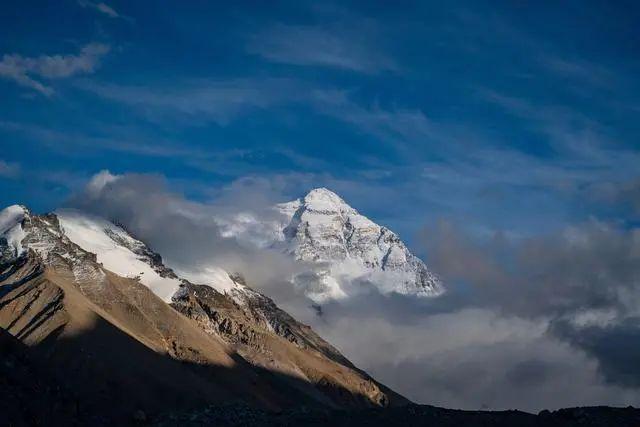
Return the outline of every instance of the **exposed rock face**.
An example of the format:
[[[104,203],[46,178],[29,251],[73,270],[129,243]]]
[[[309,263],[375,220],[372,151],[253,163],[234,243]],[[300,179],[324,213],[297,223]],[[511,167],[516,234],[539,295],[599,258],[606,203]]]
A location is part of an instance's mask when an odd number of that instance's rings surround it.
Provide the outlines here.
[[[221,294],[207,286],[187,284],[171,305],[185,315],[193,319],[208,333],[221,337],[234,346],[240,355],[251,363],[264,369],[286,373],[287,377],[296,378],[315,385],[317,398],[330,406],[343,406],[346,401],[349,406],[387,406],[407,403],[404,399],[376,382],[365,373],[358,370],[333,347],[313,332],[310,327],[301,324],[276,306],[270,299],[252,290],[244,291],[242,305],[227,295]]]
[[[115,413],[127,418],[140,409],[147,415],[168,407],[190,407],[210,403],[239,400],[253,406],[270,409],[293,407],[301,404],[337,407],[361,407],[403,404],[407,401],[359,371],[334,348],[279,308],[268,298],[250,289],[239,276],[227,276],[223,293],[209,286],[195,285],[182,279],[164,265],[160,256],[113,223],[76,213],[34,215],[21,207],[11,207],[10,212],[2,211],[0,217],[0,327],[40,353],[64,385],[80,392],[83,408],[96,411],[108,404],[119,408]],[[165,301],[168,294],[173,299],[172,306]]]
[[[332,346],[321,338],[308,326],[300,323],[276,305],[271,299],[248,287],[241,276],[235,275],[231,277],[243,288],[233,289],[233,296],[221,294],[208,286],[187,283],[182,290],[174,298],[172,306],[182,312],[204,324],[213,322],[221,333],[225,335],[226,339],[236,343],[251,344],[253,340],[239,338],[246,338],[249,330],[253,336],[257,330],[277,335],[302,349],[312,349],[337,362],[352,367],[351,363]],[[238,330],[243,331],[238,337],[234,332]]]
[[[336,194],[325,188],[311,190],[304,198],[278,205],[274,208],[280,215],[280,221],[263,221],[251,218],[244,214],[230,221],[222,221],[222,227],[226,235],[242,237],[249,234],[261,236],[254,243],[287,253],[299,261],[309,263],[314,267],[310,270],[293,278],[294,283],[305,291],[308,296],[318,304],[327,300],[344,298],[358,291],[358,284],[368,283],[383,293],[397,293],[422,297],[440,295],[444,289],[438,278],[429,270],[422,261],[413,255],[395,233],[360,214]]]

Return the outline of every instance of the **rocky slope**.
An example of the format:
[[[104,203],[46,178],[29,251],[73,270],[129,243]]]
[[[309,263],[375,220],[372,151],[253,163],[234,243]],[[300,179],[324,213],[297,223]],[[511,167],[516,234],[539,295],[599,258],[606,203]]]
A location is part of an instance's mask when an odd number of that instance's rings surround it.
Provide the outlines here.
[[[316,188],[302,198],[275,206],[276,219],[263,220],[244,213],[220,221],[224,235],[251,241],[255,244],[283,252],[311,267],[307,271],[292,278],[295,284],[305,292],[307,296],[318,304],[327,300],[344,298],[360,291],[367,285],[373,286],[383,293],[395,293],[425,297],[440,295],[445,290],[437,276],[430,271],[421,260],[412,254],[396,234],[387,228],[379,225],[357,212],[336,194],[325,188]]]
[[[362,407],[404,404],[406,400],[379,384],[348,362],[338,351],[277,307],[270,299],[252,290],[238,277],[226,277],[218,288],[193,284],[181,278],[163,264],[160,257],[120,227],[103,220],[71,211],[38,216],[18,205],[0,212],[0,326],[39,354],[60,382],[79,394],[83,411],[127,417],[136,412],[153,413],[167,407],[177,408],[240,400],[254,407],[281,409],[302,404],[335,407]]]

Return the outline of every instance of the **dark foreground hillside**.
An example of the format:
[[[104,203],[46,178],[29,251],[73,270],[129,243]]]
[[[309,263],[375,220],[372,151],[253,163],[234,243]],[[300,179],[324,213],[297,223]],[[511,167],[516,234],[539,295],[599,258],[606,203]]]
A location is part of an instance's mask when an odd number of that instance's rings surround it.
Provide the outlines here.
[[[355,426],[359,425],[391,427],[396,426],[488,426],[546,426],[607,426],[631,427],[640,426],[640,409],[599,407],[565,409],[551,412],[544,411],[537,415],[516,411],[463,411],[439,408],[425,405],[410,405],[402,407],[344,411],[310,408],[277,413],[260,410],[243,404],[230,404],[219,406],[207,406],[200,409],[173,413],[169,407],[165,413],[149,414],[142,411],[132,412],[128,421],[118,420],[118,425],[189,426]],[[31,357],[19,341],[0,329],[0,426],[112,426],[111,408],[116,412],[116,408],[102,407],[97,410],[86,407],[81,396],[58,382],[43,366]],[[113,402],[112,396],[104,396],[105,402]]]
[[[419,426],[450,427],[456,426],[500,427],[504,426],[535,427],[585,426],[594,427],[633,427],[640,426],[640,409],[634,408],[591,407],[563,409],[551,412],[543,411],[537,415],[516,411],[463,411],[413,404],[404,407],[350,411],[301,410],[293,412],[276,414],[259,411],[243,406],[210,407],[199,411],[180,414],[171,414],[153,422],[158,426],[331,426],[365,426],[396,427]]]

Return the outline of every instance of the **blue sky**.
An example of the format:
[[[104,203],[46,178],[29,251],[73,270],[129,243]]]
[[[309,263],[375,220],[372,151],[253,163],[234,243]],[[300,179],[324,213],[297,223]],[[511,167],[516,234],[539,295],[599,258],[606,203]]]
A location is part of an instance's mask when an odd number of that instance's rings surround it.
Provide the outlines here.
[[[285,201],[318,186],[328,186],[368,216],[393,228],[409,241],[424,226],[445,218],[481,234],[501,230],[516,236],[548,232],[594,219],[629,227],[639,222],[638,189],[640,176],[640,29],[640,9],[632,2],[519,2],[459,2],[445,7],[441,2],[355,2],[351,3],[257,2],[100,2],[66,0],[57,2],[5,2],[0,17],[0,204],[24,203],[39,212],[54,209],[98,171],[163,174],[172,188],[194,200],[213,201],[225,185],[265,187]]]

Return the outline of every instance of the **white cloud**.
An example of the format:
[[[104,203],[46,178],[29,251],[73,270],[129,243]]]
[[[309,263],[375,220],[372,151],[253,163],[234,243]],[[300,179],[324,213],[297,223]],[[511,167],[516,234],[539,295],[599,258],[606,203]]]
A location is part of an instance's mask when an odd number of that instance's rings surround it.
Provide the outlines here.
[[[109,170],[102,170],[91,178],[86,187],[87,195],[91,197],[97,196],[104,188],[107,185],[114,182],[120,178],[120,176],[111,174]]]
[[[0,78],[11,80],[22,86],[30,88],[48,96],[52,95],[54,91],[52,87],[46,85],[34,77],[39,77],[50,80],[67,78],[75,75],[93,73],[99,65],[101,58],[111,49],[108,45],[97,43],[90,43],[82,48],[78,54],[54,55],[43,55],[36,57],[27,57],[17,54],[4,54],[0,63]]]
[[[339,68],[368,73],[375,73],[387,70],[394,71],[398,68],[394,61],[381,50],[379,45],[375,45],[370,41],[373,36],[371,31],[364,31],[361,26],[357,31],[311,26],[299,26],[277,25],[256,36],[249,41],[247,49],[250,53],[258,55],[270,61],[296,65],[312,65]]]
[[[580,59],[572,58],[568,59],[560,56],[550,55],[544,55],[539,60],[541,66],[558,77],[571,81],[576,79],[581,81],[581,83],[604,88],[613,88],[623,77],[618,75],[608,68],[601,64]]]
[[[78,3],[81,7],[86,8],[90,8],[94,9],[99,12],[112,18],[117,18],[121,17],[112,7],[102,2],[95,3],[93,2],[83,0],[79,0]]]
[[[0,131],[18,133],[39,144],[52,150],[64,153],[71,151],[75,153],[79,151],[86,152],[93,150],[101,150],[113,152],[118,152],[155,157],[185,158],[189,159],[198,158],[207,158],[207,152],[195,148],[187,147],[173,141],[169,141],[159,138],[151,138],[143,134],[140,134],[129,128],[107,126],[100,129],[96,129],[91,133],[86,133],[40,126],[32,123],[8,122],[0,121]]]
[[[116,101],[137,108],[149,118],[164,120],[212,121],[221,125],[225,125],[238,116],[248,111],[273,107],[295,100],[302,92],[298,83],[287,79],[233,79],[229,80],[200,80],[186,81],[172,87],[142,86],[125,86],[113,84],[98,84],[90,82],[82,82],[79,87],[106,99]]]
[[[353,125],[362,132],[371,135],[384,141],[397,142],[418,142],[436,138],[439,138],[440,128],[427,118],[421,110],[409,108],[384,108],[377,104],[370,106],[359,104],[350,99],[346,91],[332,91],[320,90],[314,91],[310,102],[314,105],[318,112]]]

